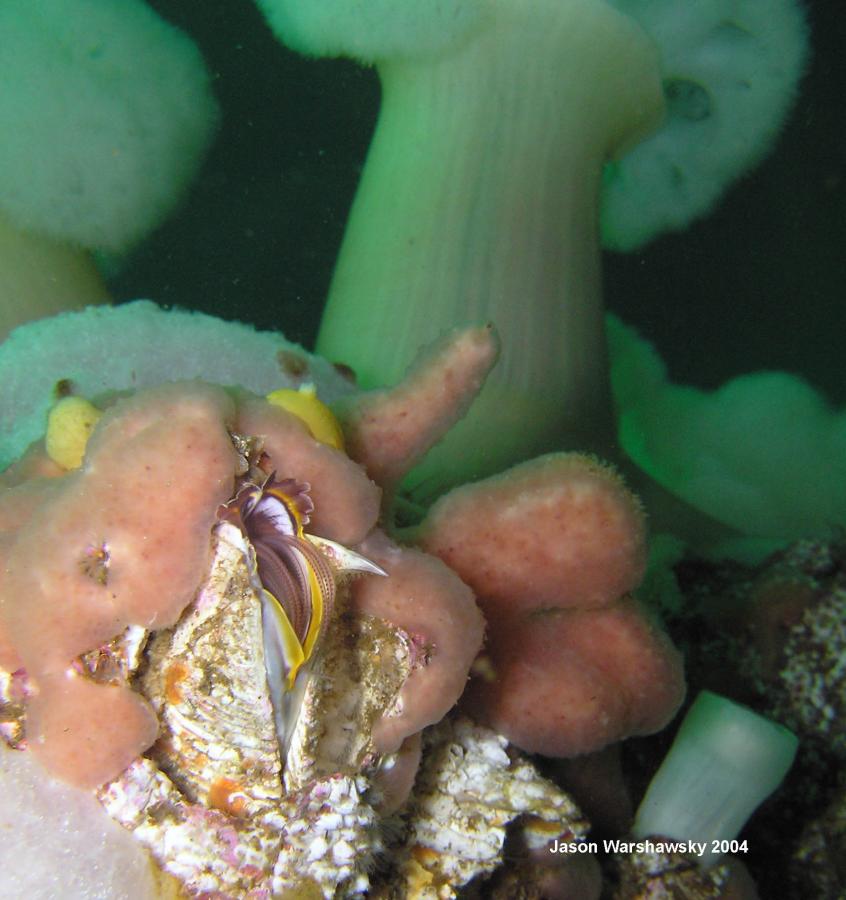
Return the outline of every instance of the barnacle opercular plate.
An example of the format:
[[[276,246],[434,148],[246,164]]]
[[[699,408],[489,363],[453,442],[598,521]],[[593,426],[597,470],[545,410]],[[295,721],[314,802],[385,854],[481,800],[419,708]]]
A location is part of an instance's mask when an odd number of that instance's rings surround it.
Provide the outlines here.
[[[171,778],[189,801],[238,815],[252,816],[283,797],[280,773],[282,765],[264,659],[262,613],[245,560],[247,545],[238,528],[222,522],[214,533],[215,552],[208,580],[174,628],[156,633],[148,645],[146,662],[138,682],[141,691],[153,703],[163,727],[161,736],[150,755]]]

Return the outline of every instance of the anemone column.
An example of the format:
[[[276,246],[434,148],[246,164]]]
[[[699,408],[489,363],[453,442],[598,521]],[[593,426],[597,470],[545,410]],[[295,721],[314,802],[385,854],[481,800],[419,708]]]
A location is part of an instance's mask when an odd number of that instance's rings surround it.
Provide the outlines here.
[[[663,107],[656,58],[650,42],[634,23],[605,4],[578,0],[564,3],[496,5],[468,36],[425,58],[392,58],[378,63],[383,86],[383,106],[334,277],[318,343],[319,353],[351,365],[365,388],[398,381],[420,347],[456,323],[493,321],[502,335],[503,356],[470,414],[431,455],[408,484],[423,500],[450,484],[495,471],[518,459],[554,448],[575,446],[610,453],[615,441],[607,368],[600,284],[597,209],[603,162],[655,124]]]

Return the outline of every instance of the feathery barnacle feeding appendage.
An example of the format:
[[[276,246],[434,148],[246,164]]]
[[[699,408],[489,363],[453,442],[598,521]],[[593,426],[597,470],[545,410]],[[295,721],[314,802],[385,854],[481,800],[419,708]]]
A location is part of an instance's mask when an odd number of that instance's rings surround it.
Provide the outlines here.
[[[277,481],[273,472],[259,485],[248,481],[241,485],[234,498],[218,510],[218,517],[239,527],[246,541],[245,554],[253,588],[261,599],[265,662],[280,742],[287,748],[298,710],[297,698],[293,698],[301,668],[309,663],[315,651],[318,639],[325,633],[332,614],[336,591],[336,577],[346,572],[364,572],[385,576],[385,571],[362,556],[335,542],[305,534],[304,528],[314,507],[308,493],[309,486],[290,479]]]

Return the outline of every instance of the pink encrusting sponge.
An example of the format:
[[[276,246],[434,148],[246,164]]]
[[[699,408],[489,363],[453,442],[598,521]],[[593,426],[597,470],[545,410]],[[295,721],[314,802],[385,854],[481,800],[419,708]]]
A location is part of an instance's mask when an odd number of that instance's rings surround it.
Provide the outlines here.
[[[459,488],[435,504],[421,528],[420,543],[427,551],[440,557],[473,588],[488,623],[487,665],[480,665],[464,701],[467,708],[525,750],[563,757],[590,752],[631,735],[657,731],[672,717],[685,695],[681,659],[669,640],[628,595],[643,576],[646,556],[645,523],[640,505],[613,469],[580,454],[552,454],[518,466],[500,476]]]
[[[362,552],[385,569],[389,577],[385,579],[365,579],[352,586],[353,607],[357,612],[382,618],[401,628],[408,636],[413,649],[410,674],[403,685],[398,700],[398,714],[384,717],[375,724],[373,732],[374,747],[379,753],[392,753],[398,751],[404,739],[441,720],[459,699],[467,683],[467,673],[482,644],[484,620],[467,585],[441,561],[417,550],[398,546],[376,531],[361,547]]]
[[[142,697],[126,687],[96,684],[81,676],[71,664],[78,655],[101,646],[131,624],[157,629],[173,624],[191,599],[209,564],[209,535],[218,508],[232,493],[237,456],[226,426],[234,421],[234,404],[222,389],[199,384],[165,386],[122,401],[107,411],[93,435],[82,468],[50,481],[47,490],[38,479],[2,495],[20,500],[20,492],[31,490],[38,494],[29,519],[15,537],[0,544],[5,574],[0,589],[0,647],[14,648],[14,656],[0,660],[5,668],[25,667],[33,688],[27,711],[28,744],[54,774],[76,785],[94,787],[116,775],[156,738],[156,717]]]
[[[239,399],[238,426],[241,434],[262,435],[263,465],[267,472],[296,473],[297,478],[309,484],[314,509],[310,514],[310,532],[346,545],[362,541],[375,524],[379,514],[381,491],[369,478],[361,466],[351,460],[345,453],[314,438],[302,420],[292,413],[246,394]]]

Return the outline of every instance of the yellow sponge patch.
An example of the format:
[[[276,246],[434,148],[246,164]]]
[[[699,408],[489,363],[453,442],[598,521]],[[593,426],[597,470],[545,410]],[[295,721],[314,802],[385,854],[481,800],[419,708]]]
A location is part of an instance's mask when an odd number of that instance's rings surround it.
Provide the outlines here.
[[[88,440],[93,429],[102,415],[102,411],[82,397],[69,396],[58,401],[49,413],[45,443],[46,452],[54,462],[66,469],[78,468],[81,464]]]
[[[344,449],[343,433],[339,423],[329,408],[318,399],[314,385],[309,384],[302,386],[299,390],[285,389],[276,390],[267,395],[267,401],[282,408],[298,417],[304,422],[315,439],[340,450]]]

